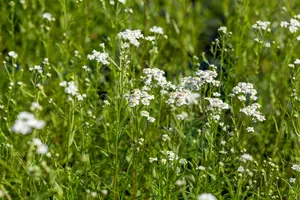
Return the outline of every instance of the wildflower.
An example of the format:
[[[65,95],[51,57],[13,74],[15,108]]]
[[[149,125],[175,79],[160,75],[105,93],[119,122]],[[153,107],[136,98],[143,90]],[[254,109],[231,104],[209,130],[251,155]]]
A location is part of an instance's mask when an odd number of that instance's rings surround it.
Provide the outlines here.
[[[270,22],[268,21],[259,21],[261,20],[258,21],[251,27],[258,30],[262,30],[270,32],[272,30],[268,27],[270,26]]]
[[[297,164],[293,164],[291,168],[292,170],[300,172],[300,165]]]
[[[38,154],[42,154],[42,155],[47,153],[48,152],[48,148],[47,145],[43,144],[40,139],[36,138],[33,138],[33,144],[37,147],[36,151]]]
[[[253,132],[254,132],[254,128],[252,127],[248,127],[246,128],[247,132],[250,132],[248,133]]]
[[[220,97],[221,95],[221,94],[217,92],[213,92],[213,96],[216,97]]]
[[[109,57],[107,53],[105,52],[99,52],[95,50],[94,51],[93,49],[92,54],[88,54],[87,58],[90,60],[95,60],[99,63],[102,63],[104,65],[109,65],[109,61],[108,60]]]
[[[212,194],[208,193],[204,193],[200,195],[198,195],[197,200],[217,200],[217,198]]]
[[[158,160],[158,158],[154,158],[150,157],[149,159],[150,163],[157,162]]]
[[[300,59],[296,59],[294,62],[295,65],[300,65]]]
[[[164,34],[163,29],[163,28],[155,26],[154,25],[151,29],[150,27],[150,32],[151,32],[162,35]]]
[[[187,160],[183,158],[182,157],[179,161],[179,163],[183,165],[187,164]]]
[[[175,183],[176,186],[182,186],[186,184],[186,181],[184,179],[180,180],[181,179],[175,181]]]
[[[187,118],[188,116],[189,115],[185,112],[181,112],[183,113],[176,115],[176,118],[181,121]]]
[[[218,31],[223,33],[224,34],[228,33],[227,32],[227,27],[223,26],[221,26],[218,30]]]
[[[170,137],[166,134],[163,134],[162,136],[162,140],[165,142],[166,141],[170,141]]]
[[[196,170],[205,171],[206,169],[206,168],[202,166],[198,166],[197,168],[196,166]]]
[[[152,42],[156,39],[155,38],[154,36],[148,36],[144,38],[146,39],[145,40]]]
[[[239,166],[237,170],[239,172],[243,173],[245,171],[243,166]]]
[[[241,157],[240,159],[244,162],[249,161],[253,161],[253,158],[250,154],[244,153]]]
[[[287,28],[289,26],[289,22],[285,21],[282,21],[280,24],[281,27]]]
[[[228,104],[223,102],[221,99],[215,98],[210,98],[206,97],[208,98],[204,98],[209,101],[210,104],[208,109],[211,110],[224,110],[229,109],[229,105]]]
[[[8,55],[13,58],[15,59],[19,56],[18,55],[16,52],[12,51],[9,51],[11,52],[8,52]]]
[[[149,117],[149,112],[143,110],[142,112],[141,110],[141,116],[148,117]]]
[[[118,0],[119,3],[125,4],[126,2],[126,0]]]
[[[290,178],[289,181],[291,183],[295,183],[296,182],[296,178]]]
[[[19,133],[24,134],[22,135],[28,134],[32,132],[32,129],[41,129],[45,126],[45,122],[41,120],[37,120],[34,116],[33,114],[23,111],[17,117],[17,119],[14,124],[11,128],[12,132]]]
[[[42,106],[37,102],[32,102],[30,109],[31,111],[38,110],[42,110]]]
[[[193,94],[190,90],[186,89],[182,89],[184,90],[178,90],[169,94],[169,99],[165,102],[168,104],[175,104],[177,106],[189,105],[193,104],[197,102],[196,99],[201,95],[194,93]]]
[[[141,34],[141,30],[132,30],[126,29],[125,31],[118,33],[118,37],[125,41],[130,41],[128,42],[134,46],[138,47],[140,44],[138,40],[139,40],[139,39],[144,37],[142,33]]]
[[[97,192],[91,192],[91,196],[94,197],[96,197],[97,196]]]
[[[149,117],[151,116],[147,117],[147,119],[150,123],[154,123],[155,119],[154,117]]]
[[[64,87],[65,87],[67,86],[67,82],[65,81],[62,82],[61,83],[60,81],[59,86]]]
[[[76,87],[74,82],[72,81],[67,83],[69,84],[68,85],[65,89],[65,93],[69,94],[73,96],[77,94],[78,88]]]
[[[53,21],[55,21],[55,18],[53,17],[52,16],[50,13],[44,13],[42,16],[42,17],[50,22]]]
[[[258,111],[256,110],[261,107],[260,104],[256,103],[253,104],[244,108],[240,109],[240,113],[241,112],[248,116],[252,117],[254,121],[258,120],[259,121],[264,121],[265,119],[265,117]]]
[[[140,105],[141,102],[144,106],[149,106],[150,104],[150,100],[153,100],[154,98],[154,96],[153,95],[149,95],[146,91],[142,91],[138,89],[134,89],[136,90],[133,90],[132,94],[128,95],[125,95],[125,99],[126,97],[129,101],[130,108],[131,107],[135,107],[139,105]]]
[[[235,95],[241,94],[241,93],[245,95],[249,94],[250,95],[250,99],[255,100],[257,100],[256,93],[257,95],[257,91],[254,89],[253,84],[249,83],[241,82],[239,82],[237,86],[235,86],[232,90],[234,95],[237,94]],[[241,101],[245,101],[246,99],[241,96],[238,96],[239,100]]]

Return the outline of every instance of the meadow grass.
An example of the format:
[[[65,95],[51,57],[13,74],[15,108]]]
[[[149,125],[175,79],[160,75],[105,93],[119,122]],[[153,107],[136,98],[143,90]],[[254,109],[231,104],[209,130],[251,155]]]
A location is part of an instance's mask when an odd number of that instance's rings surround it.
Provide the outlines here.
[[[151,199],[246,200],[272,199],[293,200],[300,198],[300,117],[300,54],[300,2],[287,0],[273,1],[247,0],[212,0],[208,1],[186,0],[48,0],[0,0],[0,199]]]

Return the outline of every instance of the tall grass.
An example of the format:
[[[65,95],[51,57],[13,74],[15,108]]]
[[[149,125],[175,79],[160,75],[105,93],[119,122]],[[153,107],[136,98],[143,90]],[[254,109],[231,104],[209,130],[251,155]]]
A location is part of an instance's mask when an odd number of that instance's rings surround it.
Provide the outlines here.
[[[300,27],[299,2],[293,1],[223,0],[200,1],[74,0],[45,1],[39,0],[0,1],[0,198],[7,199],[194,199],[202,200],[225,199],[300,199],[300,155],[299,151],[300,109],[300,64],[299,55]]]

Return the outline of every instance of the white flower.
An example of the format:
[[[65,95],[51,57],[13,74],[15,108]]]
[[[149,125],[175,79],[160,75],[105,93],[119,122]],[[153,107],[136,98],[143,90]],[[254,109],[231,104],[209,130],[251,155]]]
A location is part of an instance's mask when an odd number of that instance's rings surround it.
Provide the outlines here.
[[[300,59],[296,59],[294,62],[295,65],[300,65]]]
[[[165,142],[166,141],[170,141],[170,137],[166,134],[163,134],[162,136],[162,140]]]
[[[150,123],[154,123],[155,119],[154,117],[149,117],[151,116],[147,117],[147,119]]]
[[[37,120],[34,116],[33,114],[23,111],[17,117],[17,119],[15,123],[11,128],[12,132],[19,133],[24,134],[22,135],[28,134],[32,132],[32,129],[41,129],[45,126],[45,122],[41,120]]]
[[[253,117],[253,120],[256,121],[256,120],[260,121],[264,121],[265,119],[265,117],[258,111],[256,110],[261,107],[260,104],[256,103],[253,104],[244,108],[240,109],[240,113],[241,112],[248,116]]]
[[[162,35],[164,34],[163,28],[155,26],[154,25],[151,29],[150,27],[150,32],[151,32]]]
[[[67,86],[67,82],[65,81],[62,82],[61,83],[60,81],[59,86],[64,87],[65,87]]]
[[[141,30],[132,30],[126,29],[125,31],[118,33],[118,37],[125,41],[129,41],[130,43],[131,44],[137,47],[138,47],[140,43],[139,44],[139,39],[144,37],[142,33],[141,34]]]
[[[38,110],[42,110],[42,106],[37,102],[32,102],[30,109],[31,111]]]
[[[237,170],[239,172],[243,173],[245,171],[243,166],[239,166]]]
[[[229,109],[229,105],[228,104],[223,102],[221,99],[215,98],[210,98],[206,97],[208,98],[204,98],[209,101],[210,104],[208,108],[210,110],[224,110]]]
[[[179,161],[179,163],[183,165],[187,164],[187,160],[183,158],[182,157]]]
[[[180,180],[181,179],[175,181],[175,183],[176,186],[182,186],[186,184],[186,181],[184,179]]]
[[[247,132],[254,132],[254,128],[252,127],[248,127],[246,128]]]
[[[48,152],[48,148],[47,145],[43,144],[41,140],[37,138],[33,138],[33,144],[37,147],[36,151],[38,154],[42,154],[42,155],[47,153]]]
[[[295,171],[296,171],[300,172],[300,165],[296,164],[293,164],[291,168],[292,169]]]
[[[181,121],[187,118],[188,116],[189,115],[185,112],[181,112],[183,113],[176,115],[176,118]]]
[[[92,54],[88,54],[87,58],[90,60],[95,60],[99,63],[102,63],[104,65],[109,65],[109,61],[108,60],[109,57],[107,53],[105,52],[99,52],[95,50],[94,51],[93,49]]]
[[[117,1],[123,4],[127,3],[126,2],[126,0],[119,0]]]
[[[75,85],[74,81],[69,82],[67,83],[68,85],[65,89],[65,93],[68,94],[73,95],[71,96],[75,96],[77,93],[78,89]]]
[[[8,55],[13,58],[15,59],[19,56],[18,55],[16,52],[12,51],[9,51],[11,52],[8,52]]]
[[[295,183],[296,182],[296,178],[291,178],[289,179],[290,183]]]
[[[141,116],[148,117],[149,117],[149,112],[148,112],[144,110],[142,111],[141,112]]]
[[[198,195],[197,200],[217,200],[217,198],[212,194],[208,193],[204,193],[200,195]]]
[[[131,107],[135,107],[139,105],[140,105],[141,102],[144,106],[149,106],[150,104],[150,100],[153,100],[154,98],[154,96],[153,95],[149,95],[146,91],[142,91],[138,89],[134,89],[136,90],[133,90],[132,94],[128,95],[125,95],[125,99],[126,97],[129,101],[130,108]]]
[[[250,154],[244,153],[241,157],[240,159],[244,162],[249,161],[253,161],[253,158]]]
[[[223,33],[224,34],[228,33],[227,32],[227,27],[223,26],[222,26],[217,30]]]
[[[269,32],[271,31],[269,27],[270,26],[270,22],[268,21],[259,21],[261,20],[258,21],[251,27],[258,30],[264,30]]]
[[[158,158],[152,158],[150,157],[149,159],[150,163],[157,162],[158,160]]]
[[[55,17],[54,19],[50,13],[44,13],[42,16],[42,17],[50,22],[53,21],[55,21]]]
[[[195,170],[205,171],[206,170],[205,167],[201,166],[199,166],[195,168],[197,169]]]

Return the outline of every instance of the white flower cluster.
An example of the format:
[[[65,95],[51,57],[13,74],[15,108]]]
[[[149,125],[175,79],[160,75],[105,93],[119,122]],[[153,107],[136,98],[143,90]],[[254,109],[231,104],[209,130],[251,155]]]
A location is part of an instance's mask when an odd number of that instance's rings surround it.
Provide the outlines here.
[[[218,31],[223,33],[224,34],[228,33],[227,32],[227,27],[223,26],[222,26],[220,27],[219,27]]]
[[[255,123],[257,120],[262,122],[263,121],[265,120],[265,116],[264,116],[256,109],[258,109],[262,106],[260,104],[256,103],[253,104],[248,106],[244,108],[240,109],[240,113],[241,112],[248,116],[252,117],[252,119]]]
[[[35,147],[36,145],[36,151],[38,154],[42,154],[42,155],[47,153],[48,152],[48,148],[46,144],[45,146],[44,142],[43,144],[41,140],[37,138],[33,138],[33,143]]]
[[[211,83],[215,86],[218,87],[220,84],[220,82],[215,80],[215,79],[218,75],[216,71],[212,70],[198,70],[197,69],[196,74],[200,79],[201,81],[201,86],[207,83]]]
[[[291,33],[293,33],[297,32],[300,26],[300,15],[296,15],[296,16],[293,17],[295,18],[291,18],[289,22],[285,21],[283,21],[280,23],[281,27],[286,28],[288,28]]]
[[[250,154],[244,153],[240,158],[242,162],[253,161],[253,158]]]
[[[253,29],[261,30],[269,32],[271,32],[271,31],[270,27],[269,29],[270,23],[269,21],[262,21],[258,20],[260,21],[255,21],[257,22],[253,25],[252,26]]]
[[[42,110],[42,106],[37,102],[32,102],[30,109],[32,111],[38,110]]]
[[[230,108],[228,104],[223,102],[221,99],[217,98],[212,98],[206,97],[208,98],[204,98],[209,101],[210,105],[208,106],[208,110],[210,110],[218,112],[222,110],[225,110]]]
[[[53,21],[55,21],[55,18],[53,17],[52,16],[50,13],[44,13],[42,16],[42,17],[50,22]]]
[[[38,65],[33,66],[35,67],[31,67],[30,66],[29,71],[34,71],[40,74],[44,73],[43,72],[42,67]]]
[[[178,90],[170,93],[169,95],[169,99],[165,102],[168,104],[176,104],[174,105],[179,106],[195,104],[197,103],[197,98],[198,98],[201,96],[197,93],[192,93],[190,90],[186,89],[181,89],[183,90]]]
[[[217,200],[217,198],[212,194],[208,193],[204,193],[200,195],[198,195],[197,200]]]
[[[90,60],[95,60],[99,63],[102,63],[104,65],[109,65],[109,61],[108,60],[109,57],[107,53],[105,52],[99,52],[95,50],[94,51],[93,49],[92,54],[88,54],[87,58]]]
[[[300,165],[297,164],[293,164],[291,168],[292,170],[300,172]]]
[[[154,98],[154,96],[149,94],[145,91],[142,91],[138,89],[134,89],[131,94],[129,94],[125,95],[125,98],[128,99],[130,107],[135,107],[139,105],[140,105],[141,102],[144,106],[149,106],[150,104],[150,100],[153,100]]]
[[[143,74],[146,75],[141,77],[141,78],[145,85],[147,86],[146,89],[147,91],[147,87],[153,85],[155,88],[160,87],[164,90],[168,90],[170,88],[175,89],[175,87],[172,83],[167,81],[164,75],[165,73],[165,72],[157,68],[147,68],[143,70]]]
[[[162,35],[164,34],[163,28],[155,26],[154,25],[151,29],[150,27],[150,32]]]
[[[172,166],[177,160],[178,162],[178,163],[182,165],[186,165],[187,164],[187,160],[183,158],[180,158],[178,155],[171,151],[164,151],[166,150],[162,151],[161,152],[164,158],[161,158],[160,160],[161,164],[165,164],[164,165],[169,161]],[[157,157],[153,158],[149,158],[149,160],[151,163],[155,161],[156,161],[157,163],[158,159]],[[179,169],[177,167],[176,171],[181,169]]]
[[[189,115],[185,112],[181,112],[183,113],[176,115],[176,118],[181,121],[187,118],[188,116]]]
[[[255,100],[257,100],[257,96],[256,98],[257,91],[254,89],[253,84],[250,83],[240,82],[239,81],[238,86],[236,86],[232,89],[233,93],[233,95],[239,95],[238,98],[241,101],[245,101],[246,99],[245,95],[250,95],[250,99]],[[240,95],[241,94],[243,95]]]
[[[142,33],[141,34],[141,30],[132,30],[126,29],[125,31],[118,33],[118,37],[123,40],[126,41],[130,41],[128,42],[134,46],[138,47],[140,45],[139,40],[139,39],[144,37]]]
[[[11,129],[12,132],[19,133],[24,135],[28,134],[32,132],[32,129],[41,129],[45,126],[45,122],[42,120],[37,120],[33,114],[28,112],[22,111],[24,112],[19,113],[19,114],[17,117],[17,119]]]
[[[150,116],[149,112],[148,112],[144,110],[142,111],[141,112],[141,116],[142,116],[146,117],[149,122],[152,123],[155,121],[155,118]]]
[[[9,51],[11,52],[8,52],[8,55],[13,58],[15,59],[19,56],[18,55],[16,52],[12,51]]]
[[[82,94],[82,95],[78,93],[78,89],[74,82],[74,81],[69,82],[65,81],[64,81],[60,83],[59,86],[64,87],[65,87],[65,93],[71,96],[75,96],[76,97],[78,101],[82,101],[85,97],[86,99],[86,94]],[[72,98],[69,99],[72,100]]]

